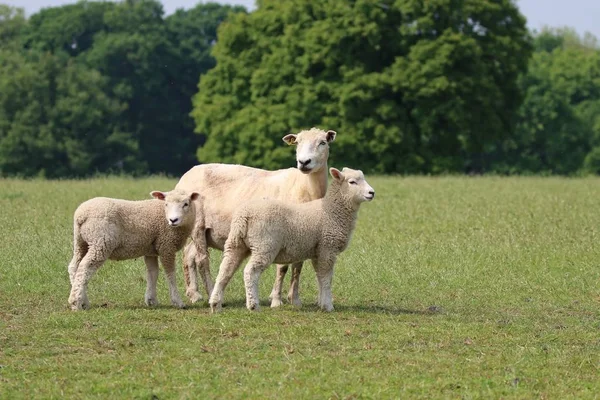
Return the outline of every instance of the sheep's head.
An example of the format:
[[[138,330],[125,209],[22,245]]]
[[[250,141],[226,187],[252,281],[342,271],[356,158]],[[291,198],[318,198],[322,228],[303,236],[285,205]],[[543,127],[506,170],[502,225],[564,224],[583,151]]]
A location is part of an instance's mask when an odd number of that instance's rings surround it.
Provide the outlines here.
[[[297,168],[306,174],[323,170],[326,167],[329,154],[329,143],[335,140],[336,132],[331,130],[325,131],[315,128],[302,131],[297,134],[289,134],[282,138],[288,144],[297,146],[296,152]]]
[[[194,202],[199,196],[198,192],[189,193],[179,190],[174,190],[169,192],[153,191],[149,194],[154,198],[164,201],[165,205],[165,215],[169,225],[175,227],[180,226],[190,218],[195,219],[195,211]]]
[[[342,172],[335,168],[330,168],[330,174],[340,186],[340,191],[344,198],[355,204],[359,204],[363,202],[373,200],[375,193],[374,189],[369,185],[365,179],[362,171],[343,167]]]

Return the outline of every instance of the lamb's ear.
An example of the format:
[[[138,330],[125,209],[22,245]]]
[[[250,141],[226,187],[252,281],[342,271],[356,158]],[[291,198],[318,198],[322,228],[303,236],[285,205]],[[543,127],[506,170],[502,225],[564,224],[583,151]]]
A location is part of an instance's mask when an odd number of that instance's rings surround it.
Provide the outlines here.
[[[331,142],[334,141],[337,134],[336,132],[332,130],[328,130],[326,133],[327,142]]]
[[[293,145],[297,144],[297,135],[293,134],[289,134],[285,136],[281,139],[289,145]]]
[[[341,171],[333,167],[330,168],[330,173],[333,178],[339,181],[343,181],[345,179],[344,176]]]
[[[165,192],[157,191],[152,191],[150,194],[153,198],[161,200],[165,200],[166,194]]]
[[[198,199],[199,195],[199,193],[195,192],[193,192],[190,197],[191,201],[194,201]]]

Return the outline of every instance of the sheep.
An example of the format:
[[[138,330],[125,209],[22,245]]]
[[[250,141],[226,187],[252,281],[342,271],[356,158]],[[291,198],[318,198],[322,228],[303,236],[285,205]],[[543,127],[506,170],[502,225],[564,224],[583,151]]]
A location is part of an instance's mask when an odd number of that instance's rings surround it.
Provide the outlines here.
[[[149,194],[155,199],[136,201],[132,201],[100,197],[83,202],[74,212],[74,255],[68,267],[71,289],[68,302],[72,310],[89,309],[87,294],[88,281],[107,259],[116,260],[132,259],[143,256],[147,269],[147,287],[145,297],[147,306],[157,305],[156,284],[159,270],[158,263],[159,257],[165,271],[172,304],[180,309],[184,306],[176,286],[175,275],[175,255],[183,247],[193,228],[195,222],[196,206],[195,201],[200,197],[196,191],[191,193],[178,190],[169,192],[153,191]]]
[[[213,287],[209,264],[208,247],[223,250],[229,231],[233,212],[241,205],[252,199],[267,197],[291,203],[302,203],[321,198],[325,195],[327,188],[327,163],[329,152],[329,144],[336,139],[336,131],[313,128],[294,134],[289,134],[283,137],[283,141],[290,145],[297,145],[296,153],[297,167],[272,171],[263,170],[240,165],[218,164],[207,164],[195,166],[183,175],[175,187],[179,189],[202,191],[205,200],[202,205],[202,212],[198,212],[196,225],[192,234],[192,241],[184,249],[184,261],[183,266],[187,295],[193,304],[202,298],[198,290],[196,266],[201,274],[207,295],[211,294]],[[293,305],[301,306],[299,294],[299,278],[302,266],[300,262],[292,264],[292,276],[288,299]],[[273,308],[281,305],[281,287],[288,268],[287,265],[278,265],[276,278],[271,295]]]
[[[375,194],[374,190],[365,180],[362,171],[345,168],[341,171],[331,167],[330,174],[334,178],[324,198],[301,204],[289,204],[275,200],[255,200],[239,208],[233,216],[230,233],[225,245],[224,255],[209,303],[212,312],[220,311],[225,287],[244,259],[251,256],[244,270],[244,279],[246,291],[246,305],[249,310],[259,309],[258,284],[261,273],[273,262],[281,264],[299,262],[310,259],[316,272],[318,283],[318,306],[325,311],[333,311],[331,288],[334,264],[338,255],[348,247],[356,221],[359,207],[363,202],[372,200]]]

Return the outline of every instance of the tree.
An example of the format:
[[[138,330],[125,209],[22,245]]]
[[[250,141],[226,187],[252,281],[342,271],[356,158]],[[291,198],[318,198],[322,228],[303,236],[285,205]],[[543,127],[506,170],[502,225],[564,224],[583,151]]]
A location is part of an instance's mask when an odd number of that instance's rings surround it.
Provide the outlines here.
[[[5,152],[0,151],[2,174],[44,175],[48,176],[79,175],[116,169],[132,173],[140,172],[181,174],[196,163],[195,150],[202,140],[193,130],[191,97],[197,89],[198,76],[215,65],[209,51],[215,42],[217,26],[232,12],[245,11],[240,7],[221,6],[213,3],[199,5],[188,11],[181,10],[164,19],[162,5],[157,0],[129,0],[121,3],[84,1],[69,5],[44,9],[25,21],[22,11],[0,6],[0,49],[6,48],[9,41],[16,54],[7,55],[3,76],[6,93],[0,94],[6,101],[0,137]],[[11,59],[23,63],[23,71],[8,66]],[[18,105],[22,112],[15,111],[15,103],[25,98],[32,100]],[[40,155],[39,160],[30,160],[31,154]],[[18,99],[10,99],[7,93],[13,93]]]
[[[141,160],[147,164],[151,173],[164,172],[180,175],[196,163],[193,150],[199,143],[199,138],[193,134],[193,125],[189,114],[191,110],[191,95],[195,91],[199,75],[215,64],[209,56],[209,48],[216,39],[216,28],[231,10],[239,11],[244,9],[212,4],[200,5],[188,11],[180,10],[169,18],[163,19],[162,5],[156,0],[141,0],[122,3],[107,11],[103,19],[107,30],[96,35],[93,47],[85,55],[88,64],[108,77],[115,96],[128,105],[122,130],[134,132],[139,142]]]
[[[123,110],[123,105],[106,96],[105,80],[97,72],[71,60],[65,55],[55,55],[33,51],[22,53],[3,51],[0,57],[0,175],[12,175],[29,176],[40,175],[52,178],[67,176],[82,176],[96,171],[103,172],[118,170],[137,171],[140,166],[135,163],[136,144],[127,133],[119,131],[117,127],[118,120]]]
[[[18,46],[18,42],[26,24],[25,14],[23,8],[15,8],[4,4],[0,4],[0,48],[7,48],[11,47],[14,48]]]
[[[593,146],[600,146],[600,53],[595,38],[588,35],[581,39],[574,31],[567,29],[545,30],[536,35],[534,43],[536,50],[529,64],[529,71],[520,78],[521,89],[526,96],[520,112],[515,136],[503,143],[501,152],[493,166],[496,171],[508,173],[533,173],[574,174],[582,168],[587,155]],[[586,163],[588,170],[595,171],[595,151]]]
[[[213,51],[218,65],[201,78],[193,112],[197,132],[207,136],[206,144],[197,152],[201,162],[231,162],[273,168],[289,165],[289,152],[279,144],[282,134],[314,126],[340,131],[333,158],[336,163],[379,172],[439,172],[481,168],[483,154],[488,144],[511,133],[521,98],[516,82],[519,74],[525,69],[531,46],[524,19],[512,1],[440,0],[432,2],[408,1],[336,0],[329,2],[261,0],[255,13],[235,15],[219,28],[219,40]]]

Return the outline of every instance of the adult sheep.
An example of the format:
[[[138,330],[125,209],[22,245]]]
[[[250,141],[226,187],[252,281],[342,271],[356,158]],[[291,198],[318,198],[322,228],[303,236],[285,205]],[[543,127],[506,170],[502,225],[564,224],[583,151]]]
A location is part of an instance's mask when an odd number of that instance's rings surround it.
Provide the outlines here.
[[[147,267],[147,287],[145,299],[147,305],[157,305],[156,286],[159,269],[158,257],[163,265],[168,283],[172,304],[182,309],[184,306],[176,286],[175,273],[175,262],[176,254],[184,245],[191,232],[196,219],[195,202],[199,197],[198,193],[175,190],[166,193],[158,191],[151,192],[152,200],[132,201],[100,197],[94,198],[82,203],[74,212],[74,254],[68,268],[71,285],[69,304],[74,311],[90,307],[87,294],[88,281],[107,259],[116,260],[123,260],[143,257]]]
[[[203,195],[202,209],[198,212],[196,225],[192,234],[192,241],[185,247],[183,266],[187,295],[193,303],[203,298],[198,291],[196,269],[200,272],[208,296],[212,293],[213,285],[210,273],[208,247],[223,250],[229,233],[232,215],[238,207],[253,199],[266,198],[276,199],[289,203],[302,203],[321,198],[325,195],[327,188],[329,145],[336,138],[336,131],[313,128],[294,134],[289,134],[283,137],[283,141],[290,145],[297,145],[296,154],[297,168],[292,168],[270,171],[240,165],[220,164],[206,164],[195,166],[183,175],[175,188],[190,191],[200,191]],[[302,266],[301,262],[292,264],[292,275],[288,299],[294,305],[300,306],[299,287],[299,278]],[[281,289],[288,265],[278,265],[276,278],[271,295],[273,308],[281,305]]]
[[[318,306],[325,311],[333,311],[333,305],[331,289],[334,265],[338,255],[347,248],[353,232],[361,203],[374,199],[375,191],[366,181],[361,171],[345,168],[341,171],[331,167],[330,172],[334,178],[327,193],[324,198],[301,204],[291,204],[269,199],[252,201],[241,207],[234,213],[229,237],[225,245],[224,255],[209,303],[213,312],[220,311],[225,287],[244,259],[250,254],[250,258],[244,270],[244,279],[246,290],[247,309],[254,310],[259,309],[258,283],[261,273],[272,263],[293,263],[311,259],[317,276],[319,292]]]

